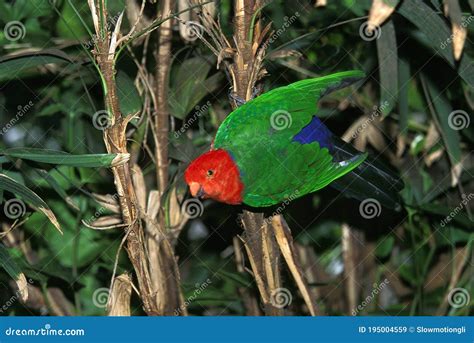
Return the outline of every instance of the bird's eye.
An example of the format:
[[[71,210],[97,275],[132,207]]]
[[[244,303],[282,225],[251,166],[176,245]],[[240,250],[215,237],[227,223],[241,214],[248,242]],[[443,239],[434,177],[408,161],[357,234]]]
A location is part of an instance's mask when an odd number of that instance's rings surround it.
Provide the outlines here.
[[[214,174],[214,170],[208,170],[207,172],[207,176],[209,176],[209,177],[213,175]]]

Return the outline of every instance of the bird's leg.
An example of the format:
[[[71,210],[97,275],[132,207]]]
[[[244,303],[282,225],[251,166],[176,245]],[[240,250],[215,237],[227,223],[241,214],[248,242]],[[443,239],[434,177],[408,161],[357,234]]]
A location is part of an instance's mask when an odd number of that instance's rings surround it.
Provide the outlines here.
[[[231,89],[228,94],[229,98],[235,102],[238,107],[239,107],[247,102],[239,96],[235,93],[234,93],[232,89]]]
[[[234,93],[232,88],[231,88],[228,95],[230,99],[234,101],[237,105],[239,107],[247,102],[247,101],[236,94]],[[261,92],[261,87],[253,87],[252,92],[251,99],[253,99],[258,96]]]
[[[256,98],[256,97],[262,93],[263,89],[262,84],[260,83],[258,84],[252,88],[252,99]]]

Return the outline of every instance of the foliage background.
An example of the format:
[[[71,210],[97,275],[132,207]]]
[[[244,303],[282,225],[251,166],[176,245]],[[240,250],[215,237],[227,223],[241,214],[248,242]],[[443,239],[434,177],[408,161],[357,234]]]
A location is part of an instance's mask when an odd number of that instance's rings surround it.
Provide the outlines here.
[[[262,20],[276,30],[264,63],[268,73],[260,85],[266,90],[300,80],[352,69],[363,69],[368,76],[364,84],[332,94],[320,102],[320,115],[333,132],[352,140],[357,147],[368,151],[398,169],[406,185],[402,195],[407,205],[400,214],[381,207],[372,219],[362,217],[358,203],[329,188],[292,202],[283,209],[300,253],[316,304],[327,314],[428,315],[436,314],[473,315],[473,222],[472,218],[473,172],[472,156],[474,135],[472,122],[474,73],[472,61],[473,1],[459,1],[467,36],[460,61],[454,59],[451,28],[455,19],[445,16],[442,1],[400,1],[391,17],[371,35],[362,29],[373,1],[328,0],[326,6],[318,7],[311,1],[270,1],[261,10]],[[86,1],[1,0],[0,11],[0,80],[1,172],[37,193],[56,215],[64,234],[60,235],[47,218],[27,205],[17,217],[0,212],[3,234],[0,252],[5,272],[0,273],[0,302],[2,315],[104,315],[108,289],[117,255],[117,274],[134,272],[125,252],[119,246],[124,234],[121,229],[95,230],[83,225],[111,213],[97,202],[92,194],[115,194],[112,175],[108,169],[46,164],[9,155],[7,148],[26,147],[59,150],[74,154],[105,153],[101,129],[97,127],[97,113],[104,109],[101,80],[86,50],[91,50],[95,41],[86,28],[94,27]],[[173,18],[172,65],[169,80],[170,138],[170,184],[166,194],[172,194],[180,204],[188,197],[181,175],[187,163],[208,147],[218,126],[231,110],[229,103],[230,81],[223,68],[216,69],[216,59],[200,39],[187,39],[179,30],[180,20]],[[238,269],[233,252],[233,237],[243,231],[238,220],[240,209],[205,200],[200,216],[184,222],[175,244],[183,290],[190,315],[248,315],[239,293],[243,289],[258,294],[251,275]],[[138,64],[153,73],[155,67],[152,53],[155,44],[154,32],[136,41],[120,55],[116,65],[121,112],[140,114],[129,125],[128,138],[132,161],[140,165],[149,190],[156,186],[149,111],[150,98],[139,79]],[[289,273],[282,275],[283,281],[291,296],[287,314],[308,314]],[[215,5],[224,34],[231,35],[233,19],[232,2],[222,0]],[[17,282],[20,270],[28,282],[28,300],[22,302]],[[114,19],[131,2],[109,1],[109,14]],[[131,314],[143,314],[140,299],[132,294]],[[146,3],[145,16],[152,21],[158,4]],[[1,191],[4,206],[18,195]],[[20,23],[18,36],[6,29],[11,22]],[[455,111],[462,121],[457,127],[449,115]],[[132,26],[124,17],[123,32]],[[24,58],[10,58],[17,54],[25,54]]]

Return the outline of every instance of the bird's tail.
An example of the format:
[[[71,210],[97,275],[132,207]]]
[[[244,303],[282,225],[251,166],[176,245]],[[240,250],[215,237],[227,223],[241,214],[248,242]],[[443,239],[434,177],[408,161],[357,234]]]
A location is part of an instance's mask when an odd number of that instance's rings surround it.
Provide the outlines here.
[[[395,173],[375,159],[368,156],[360,165],[347,174],[334,181],[331,185],[345,195],[363,201],[367,199],[375,199],[382,205],[389,208],[397,210],[401,210],[401,199],[399,193],[404,187],[404,183]],[[336,161],[344,161],[362,153],[356,149],[351,145],[334,136],[333,147],[333,151]]]

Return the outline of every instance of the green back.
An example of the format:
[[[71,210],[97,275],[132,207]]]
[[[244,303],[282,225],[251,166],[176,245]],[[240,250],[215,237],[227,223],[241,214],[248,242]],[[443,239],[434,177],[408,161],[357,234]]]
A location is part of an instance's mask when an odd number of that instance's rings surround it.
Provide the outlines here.
[[[345,164],[335,163],[327,148],[320,148],[319,143],[303,144],[291,140],[308,123],[317,112],[317,102],[321,96],[329,92],[346,86],[364,76],[361,71],[348,71],[320,78],[304,80],[270,91],[250,101],[233,111],[220,126],[214,141],[214,147],[226,149],[233,155],[240,170],[244,186],[244,203],[256,207],[274,205],[289,198],[293,199],[322,188],[359,165],[366,158],[364,154]]]

